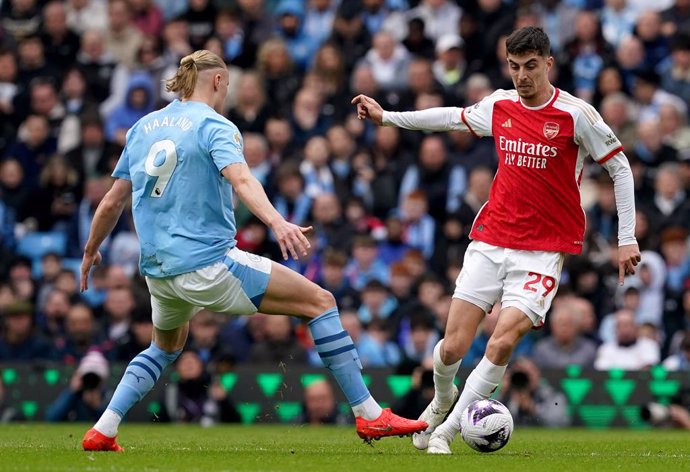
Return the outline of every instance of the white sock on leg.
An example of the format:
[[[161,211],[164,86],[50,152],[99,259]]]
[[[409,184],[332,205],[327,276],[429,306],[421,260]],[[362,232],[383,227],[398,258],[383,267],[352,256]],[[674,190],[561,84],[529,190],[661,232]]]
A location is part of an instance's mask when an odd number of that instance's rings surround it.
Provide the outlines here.
[[[95,425],[94,428],[101,433],[106,436],[111,438],[116,436],[118,431],[118,427],[122,419],[115,411],[108,409],[107,408]]]
[[[442,338],[436,345],[433,351],[433,356],[435,396],[439,403],[446,405],[452,401],[453,397],[453,392],[452,387],[454,379],[461,363],[461,359],[454,364],[448,365],[444,364],[441,358],[441,344],[444,342]]]
[[[458,401],[446,420],[438,429],[444,428],[446,432],[449,430],[455,435],[460,429],[460,421],[461,415],[465,408],[472,402],[479,399],[485,399],[489,397],[498,385],[506,371],[507,365],[502,366],[494,365],[485,355],[473,371],[472,371],[467,380]]]
[[[379,417],[382,413],[382,409],[372,396],[369,396],[366,400],[352,407],[353,414],[357,417],[361,417],[367,420],[373,420]]]

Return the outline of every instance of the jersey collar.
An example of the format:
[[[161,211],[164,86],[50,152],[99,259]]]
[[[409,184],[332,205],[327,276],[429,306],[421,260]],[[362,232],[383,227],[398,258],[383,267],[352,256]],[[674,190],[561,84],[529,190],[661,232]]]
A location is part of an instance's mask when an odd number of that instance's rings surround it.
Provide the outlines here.
[[[541,105],[535,107],[531,107],[526,105],[522,102],[522,100],[518,95],[518,100],[522,107],[529,110],[541,110],[553,104],[557,98],[559,94],[559,89],[554,85],[552,95],[549,100],[545,103]]]

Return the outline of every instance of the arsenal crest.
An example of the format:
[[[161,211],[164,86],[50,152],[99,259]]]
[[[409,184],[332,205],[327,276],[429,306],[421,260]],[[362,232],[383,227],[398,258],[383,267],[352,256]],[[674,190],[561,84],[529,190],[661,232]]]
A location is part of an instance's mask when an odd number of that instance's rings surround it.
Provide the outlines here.
[[[552,122],[548,122],[544,124],[543,131],[544,134],[547,139],[551,139],[555,138],[558,134],[560,129],[559,124]]]

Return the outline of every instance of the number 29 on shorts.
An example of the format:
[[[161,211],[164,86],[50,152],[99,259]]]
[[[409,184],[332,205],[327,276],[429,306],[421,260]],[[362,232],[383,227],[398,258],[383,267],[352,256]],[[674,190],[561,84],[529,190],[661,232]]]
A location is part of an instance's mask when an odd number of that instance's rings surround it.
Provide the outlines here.
[[[528,291],[535,293],[539,293],[541,290],[541,297],[546,298],[556,287],[556,281],[553,277],[533,272],[528,272],[527,279],[522,289]]]

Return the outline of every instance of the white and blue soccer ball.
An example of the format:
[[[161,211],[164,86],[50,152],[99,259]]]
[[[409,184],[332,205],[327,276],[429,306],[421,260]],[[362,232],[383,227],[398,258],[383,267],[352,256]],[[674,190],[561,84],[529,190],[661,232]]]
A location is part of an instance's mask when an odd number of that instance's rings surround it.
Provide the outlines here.
[[[493,452],[502,448],[508,443],[513,431],[513,419],[507,407],[498,401],[491,399],[475,400],[463,411],[460,422],[462,438],[470,447],[480,452]]]

